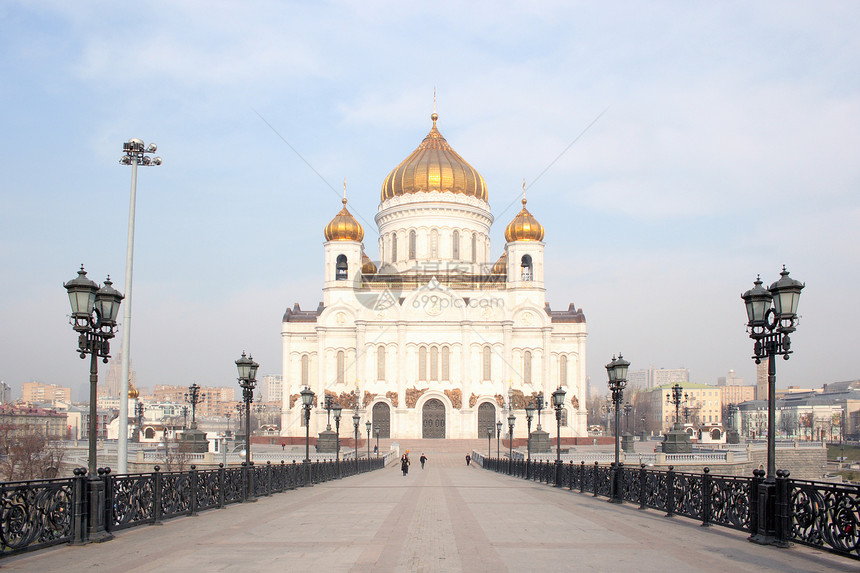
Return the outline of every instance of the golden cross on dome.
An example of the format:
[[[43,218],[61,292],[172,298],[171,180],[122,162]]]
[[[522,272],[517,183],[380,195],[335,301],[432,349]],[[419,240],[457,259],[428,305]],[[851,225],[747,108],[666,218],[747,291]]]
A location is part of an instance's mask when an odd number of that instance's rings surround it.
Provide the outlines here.
[[[346,180],[344,177],[343,184],[343,194],[342,203],[345,205],[347,203],[346,194]]]
[[[522,187],[523,191],[522,196],[522,202],[524,206],[526,203],[526,181],[524,177]]]

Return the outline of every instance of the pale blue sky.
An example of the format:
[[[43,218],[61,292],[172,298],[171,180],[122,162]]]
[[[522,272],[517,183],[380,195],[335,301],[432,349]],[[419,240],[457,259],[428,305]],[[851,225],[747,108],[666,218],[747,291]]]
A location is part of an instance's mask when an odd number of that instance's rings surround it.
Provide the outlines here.
[[[492,257],[503,252],[503,229],[515,213],[523,178],[528,182],[530,211],[546,226],[548,299],[556,310],[574,302],[588,318],[588,372],[593,384],[605,385],[604,364],[620,349],[633,367],[688,367],[695,381],[712,383],[731,368],[751,382],[755,373],[740,295],[760,271],[767,282],[775,280],[783,263],[806,284],[792,361],[779,363],[779,385],[807,386],[858,377],[853,358],[860,307],[852,297],[860,280],[860,37],[860,4],[853,2],[581,2],[481,3],[190,2],[153,3],[8,1],[0,4],[0,263],[8,275],[0,297],[0,377],[16,388],[31,379],[83,388],[88,367],[77,358],[63,285],[82,263],[98,281],[109,273],[123,291],[130,170],[118,164],[122,143],[132,136],[157,143],[165,165],[139,172],[131,355],[140,383],[235,385],[235,359],[246,349],[261,363],[261,373],[281,373],[280,320],[286,306],[315,307],[321,296],[323,227],[339,209],[341,182],[346,177],[352,212],[372,224],[384,176],[414,149],[429,129],[434,85],[438,93],[439,129],[487,181],[494,216]],[[605,109],[605,114],[535,183],[537,176]],[[377,254],[375,226],[365,224],[367,252]],[[300,152],[326,182],[316,175],[259,116]]]

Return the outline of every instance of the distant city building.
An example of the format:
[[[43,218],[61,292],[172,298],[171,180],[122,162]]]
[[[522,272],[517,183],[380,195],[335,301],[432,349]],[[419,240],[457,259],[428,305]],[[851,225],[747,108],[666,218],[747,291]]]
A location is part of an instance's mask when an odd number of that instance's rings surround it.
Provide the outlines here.
[[[122,361],[122,351],[118,349],[111,361],[105,376],[104,384],[99,384],[98,389],[99,397],[104,396],[114,398],[120,398],[121,365]],[[129,378],[130,386],[137,387],[137,383],[136,374],[130,364]]]
[[[691,424],[696,427],[704,425],[718,425],[722,423],[722,403],[720,389],[714,386],[686,382],[680,384],[687,398],[680,406],[680,422]],[[667,395],[671,393],[672,385],[663,385],[645,392],[637,394],[634,407],[636,417],[645,417],[645,429],[649,431],[665,432],[672,428],[675,422],[675,405],[667,401]]]
[[[4,381],[0,381],[0,404],[8,404],[12,402],[12,394],[11,387]]]
[[[64,439],[68,438],[67,418],[65,413],[42,408],[26,406],[0,405],[0,432],[4,433],[4,437],[18,436],[33,433],[55,438]]]
[[[197,406],[196,412],[197,416],[210,417],[225,417],[227,413],[235,412],[236,399],[234,387],[201,387],[200,395],[202,400]],[[190,405],[186,401],[185,396],[189,390],[187,386],[156,385],[152,395],[152,401],[158,403],[171,403],[189,406],[189,420],[191,414]]]
[[[24,382],[22,392],[22,402],[29,404],[53,404],[58,401],[67,402],[71,402],[71,388],[58,386],[54,384],[44,384],[37,382]]]
[[[282,402],[282,387],[283,377],[280,375],[266,375],[261,378],[259,386],[259,399],[254,401],[265,403],[268,402]]]
[[[756,400],[761,400],[768,401],[768,395],[767,370],[768,372],[767,360],[763,360],[756,368]]]
[[[718,386],[721,396],[721,403],[726,406],[730,404],[736,405],[756,399],[755,398],[756,387],[751,385],[746,386],[738,385],[727,385],[723,386]]]
[[[743,386],[743,378],[736,376],[735,372],[732,368],[725,377],[718,377],[717,382],[717,386]]]
[[[631,389],[644,390],[650,390],[659,386],[689,383],[690,375],[689,369],[684,368],[676,369],[666,369],[650,367],[646,369],[632,370],[628,371],[628,384]]]

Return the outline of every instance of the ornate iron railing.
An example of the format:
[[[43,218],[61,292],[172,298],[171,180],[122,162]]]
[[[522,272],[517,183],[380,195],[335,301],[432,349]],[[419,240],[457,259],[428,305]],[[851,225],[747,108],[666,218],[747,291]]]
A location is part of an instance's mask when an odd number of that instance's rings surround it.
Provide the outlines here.
[[[485,469],[556,486],[571,491],[606,497],[617,503],[627,502],[665,512],[668,517],[678,515],[702,521],[702,525],[718,525],[750,533],[751,540],[782,546],[795,542],[826,550],[860,560],[860,486],[789,479],[789,471],[778,471],[775,481],[766,482],[763,471],[756,470],[753,477],[743,477],[711,475],[708,467],[700,474],[677,472],[669,465],[667,471],[613,464],[605,465],[568,462],[558,464],[541,460],[534,461],[487,458],[473,451],[473,460]]]
[[[340,461],[321,461],[308,463],[270,463],[246,466],[198,469],[193,464],[190,470],[163,472],[157,465],[152,473],[112,474],[109,468],[99,469],[97,478],[88,477],[84,468],[76,468],[74,478],[0,483],[0,557],[64,543],[85,544],[96,531],[110,532],[217,508],[313,484],[383,468],[391,458],[387,455],[380,458]],[[104,494],[103,517],[101,508],[93,511],[88,504],[99,503],[96,493],[103,488]],[[104,522],[94,527],[92,515]]]

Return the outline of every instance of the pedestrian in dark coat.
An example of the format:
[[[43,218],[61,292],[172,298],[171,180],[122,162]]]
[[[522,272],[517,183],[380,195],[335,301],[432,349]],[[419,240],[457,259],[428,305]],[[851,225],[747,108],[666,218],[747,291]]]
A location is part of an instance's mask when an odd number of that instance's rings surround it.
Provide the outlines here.
[[[407,475],[410,463],[409,459],[407,454],[403,454],[401,458],[401,468],[403,476]]]
[[[419,458],[421,465],[422,471],[424,468],[425,462],[426,462],[428,458],[422,453],[421,457]]]

